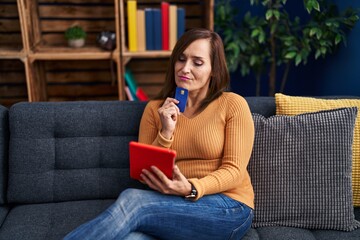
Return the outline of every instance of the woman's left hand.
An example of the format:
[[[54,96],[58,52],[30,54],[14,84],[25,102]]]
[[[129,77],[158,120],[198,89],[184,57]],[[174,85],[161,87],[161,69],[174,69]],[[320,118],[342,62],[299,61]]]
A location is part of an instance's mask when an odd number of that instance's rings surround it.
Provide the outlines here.
[[[175,164],[173,171],[173,180],[169,179],[163,172],[156,167],[152,166],[150,171],[143,169],[141,176],[144,182],[151,188],[155,190],[164,194],[183,196],[190,194],[191,190],[191,184],[180,171],[178,167]]]

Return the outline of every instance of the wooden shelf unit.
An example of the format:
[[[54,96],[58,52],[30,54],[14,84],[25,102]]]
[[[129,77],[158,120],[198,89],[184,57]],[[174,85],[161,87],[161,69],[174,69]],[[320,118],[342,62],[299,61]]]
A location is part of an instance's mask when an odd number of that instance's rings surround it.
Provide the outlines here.
[[[127,0],[120,0],[120,17],[121,53],[121,62],[122,72],[125,72],[125,67],[131,70],[139,86],[151,97],[152,97],[158,93],[162,87],[164,82],[169,58],[171,54],[171,51],[144,51],[132,52],[128,51],[127,42]],[[201,27],[213,30],[214,26],[214,0],[184,0],[180,1],[168,0],[168,4],[175,4],[179,7],[184,8],[186,17],[185,22],[186,30],[195,27]],[[164,0],[137,0],[137,9],[154,8],[161,8],[161,3]],[[156,59],[157,64],[152,64],[152,59]],[[125,76],[121,75],[122,79]]]
[[[125,66],[133,70],[137,82],[150,97],[157,93],[163,82],[168,61],[171,51],[155,51],[127,52],[127,15],[125,9],[128,0],[8,0],[4,3],[0,3],[0,32],[0,103],[9,106],[20,100],[37,101],[95,100],[111,100],[115,99],[126,100],[124,77]],[[182,1],[166,1],[184,8],[186,12],[186,28],[199,27],[213,28],[213,10],[214,0],[186,0]],[[79,49],[68,48],[64,35],[65,30],[70,26],[76,24],[82,26],[87,33],[86,46]],[[96,37],[102,31],[111,31],[116,33],[116,48],[111,51],[101,49],[96,42]],[[138,7],[160,7],[162,0],[137,0]],[[12,96],[12,91],[6,90],[21,84],[21,97]],[[1,96],[1,91],[6,92],[6,99]],[[11,71],[21,71],[14,75]],[[13,70],[6,73],[8,68]],[[23,79],[19,80],[20,75]],[[24,86],[26,90],[24,95]]]

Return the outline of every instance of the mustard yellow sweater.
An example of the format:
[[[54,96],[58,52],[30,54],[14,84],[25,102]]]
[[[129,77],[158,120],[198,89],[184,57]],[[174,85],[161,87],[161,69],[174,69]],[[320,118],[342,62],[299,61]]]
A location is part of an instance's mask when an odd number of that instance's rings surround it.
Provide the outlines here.
[[[204,110],[192,118],[188,118],[183,115],[179,116],[174,135],[169,141],[160,135],[161,126],[161,122],[157,111],[162,101],[158,100],[150,101],[145,108],[141,121],[139,136],[139,142],[161,146],[173,149],[177,152],[176,163],[181,171],[188,180],[194,185],[198,192],[197,199],[209,194],[222,193],[249,206],[254,209],[254,193],[247,167],[252,150],[254,138],[254,123],[246,100],[237,94],[226,92],[207,106]]]

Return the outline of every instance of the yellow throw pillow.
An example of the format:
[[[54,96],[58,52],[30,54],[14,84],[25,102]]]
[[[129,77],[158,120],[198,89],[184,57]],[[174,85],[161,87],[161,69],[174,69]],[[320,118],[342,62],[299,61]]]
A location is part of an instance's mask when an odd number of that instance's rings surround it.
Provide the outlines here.
[[[276,108],[276,115],[295,115],[310,112],[315,112],[323,110],[328,110],[337,108],[350,107],[357,107],[360,112],[360,99],[323,99],[307,97],[293,96],[289,96],[282,94],[279,93],[275,94]],[[353,198],[353,202],[354,206],[360,206],[360,115],[359,113],[356,119],[354,136],[353,147],[353,151],[352,178]]]

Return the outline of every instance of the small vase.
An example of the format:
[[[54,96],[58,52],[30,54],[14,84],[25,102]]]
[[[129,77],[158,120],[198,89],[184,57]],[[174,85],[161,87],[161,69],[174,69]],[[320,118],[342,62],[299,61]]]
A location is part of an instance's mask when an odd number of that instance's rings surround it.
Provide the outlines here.
[[[79,48],[84,46],[85,44],[85,39],[69,39],[68,41],[68,45],[73,48]]]

